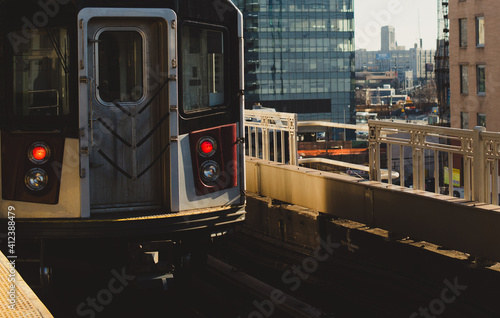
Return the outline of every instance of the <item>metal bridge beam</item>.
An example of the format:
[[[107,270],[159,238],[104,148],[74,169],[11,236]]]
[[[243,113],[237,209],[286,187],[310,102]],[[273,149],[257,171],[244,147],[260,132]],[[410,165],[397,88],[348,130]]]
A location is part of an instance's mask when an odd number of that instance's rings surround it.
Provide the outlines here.
[[[500,262],[500,206],[479,204],[448,196],[371,181],[367,181],[353,177],[320,171],[301,167],[274,163],[258,159],[246,159],[247,191],[292,204],[306,207],[327,214],[363,223],[369,226],[381,228],[392,232],[409,236],[413,239],[427,241],[447,248],[469,253],[473,256]]]

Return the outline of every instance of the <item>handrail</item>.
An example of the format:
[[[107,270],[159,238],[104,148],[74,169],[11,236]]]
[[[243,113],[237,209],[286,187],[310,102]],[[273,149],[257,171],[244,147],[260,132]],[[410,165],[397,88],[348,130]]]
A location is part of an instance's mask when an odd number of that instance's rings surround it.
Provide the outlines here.
[[[369,173],[369,167],[364,165],[350,163],[342,161],[329,159],[325,158],[306,158],[302,159],[299,159],[299,164],[322,163],[334,166],[342,167],[367,172]],[[382,180],[389,178],[389,171],[386,169],[381,169],[381,176]],[[399,174],[396,172],[392,172],[391,178],[394,179],[399,178]]]
[[[434,193],[440,193],[438,180],[448,180],[448,195],[453,196],[455,187],[454,182],[463,185],[464,199],[471,201],[498,205],[500,149],[500,133],[494,132],[486,132],[486,128],[479,126],[472,130],[420,125],[394,123],[379,121],[369,121],[370,180],[381,181],[380,168],[384,162],[388,166],[389,172],[398,170],[402,180],[405,175],[405,160],[411,159],[413,178],[413,188],[420,190],[425,190],[425,174],[432,175],[434,179]],[[387,149],[387,159],[382,158],[380,148],[384,143]],[[454,174],[454,170],[457,165],[460,169],[460,174]],[[411,156],[405,155],[405,149],[411,149]],[[461,176],[464,180],[457,180],[453,175]],[[399,161],[392,159],[395,154],[399,157]],[[387,182],[391,184],[391,177]]]
[[[426,181],[434,179],[433,192],[440,194],[447,190],[450,197],[458,190],[463,191],[463,198],[470,201],[499,205],[500,133],[486,131],[484,127],[476,127],[472,130],[378,120],[369,120],[367,125],[354,125],[316,121],[297,122],[297,115],[293,114],[259,110],[245,110],[245,122],[247,138],[247,155],[251,157],[296,165],[300,163],[310,163],[311,160],[297,160],[297,135],[299,130],[306,131],[308,127],[324,127],[344,129],[355,129],[359,131],[368,131],[369,155],[368,171],[370,180],[391,184],[399,177],[400,186],[404,187],[406,176],[410,177],[414,190],[426,190]],[[346,167],[346,163],[330,160],[327,164]],[[357,170],[364,170],[363,166],[357,166]],[[455,172],[458,166],[459,173]],[[312,161],[318,162],[318,158]]]
[[[301,121],[297,123],[298,127],[312,127],[316,126],[327,127],[335,128],[348,129],[353,129],[368,132],[369,128],[367,124],[363,124],[357,125],[349,124],[337,123],[321,121]]]
[[[246,145],[246,156],[295,165],[298,164],[297,157],[297,114],[276,112],[261,110],[245,110],[244,117],[245,121]]]
[[[29,106],[29,109],[32,110],[45,109],[56,108],[56,115],[59,115],[59,107],[60,109],[59,100],[59,91],[56,89],[47,89],[45,90],[31,90],[27,91],[28,94],[32,94],[32,95],[44,93],[55,93],[56,104],[54,105],[31,106]],[[35,99],[34,96],[33,99]]]

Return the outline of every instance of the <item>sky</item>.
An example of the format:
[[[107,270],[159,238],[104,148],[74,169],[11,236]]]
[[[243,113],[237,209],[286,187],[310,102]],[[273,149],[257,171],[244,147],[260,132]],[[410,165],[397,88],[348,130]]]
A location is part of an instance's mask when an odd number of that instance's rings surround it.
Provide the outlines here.
[[[395,27],[395,33],[397,44],[408,49],[413,47],[415,43],[419,43],[419,38],[423,38],[423,49],[436,49],[437,27],[437,8],[439,0],[354,0],[355,24],[355,49],[366,49],[369,51],[376,51],[380,50],[380,30],[382,26],[391,25]]]

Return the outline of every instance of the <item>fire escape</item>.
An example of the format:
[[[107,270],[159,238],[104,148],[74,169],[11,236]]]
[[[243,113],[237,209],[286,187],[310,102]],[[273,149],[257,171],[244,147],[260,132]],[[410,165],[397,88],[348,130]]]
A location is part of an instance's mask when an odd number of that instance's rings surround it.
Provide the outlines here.
[[[438,0],[438,8],[437,6],[438,14],[438,35],[435,59],[435,64],[436,66],[435,71],[437,94],[438,98],[439,114],[440,121],[442,125],[449,125],[450,109],[450,88],[449,65],[449,0]]]

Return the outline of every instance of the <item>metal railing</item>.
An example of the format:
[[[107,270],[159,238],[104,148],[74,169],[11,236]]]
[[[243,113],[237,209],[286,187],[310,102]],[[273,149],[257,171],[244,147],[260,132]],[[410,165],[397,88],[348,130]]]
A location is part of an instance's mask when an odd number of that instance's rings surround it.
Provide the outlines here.
[[[381,181],[380,167],[385,164],[390,173],[398,170],[401,180],[405,180],[406,165],[411,167],[413,189],[426,190],[426,180],[433,180],[434,185],[432,191],[436,193],[442,193],[444,189],[451,196],[457,196],[467,200],[498,205],[498,169],[500,157],[500,133],[486,132],[485,127],[476,127],[472,130],[449,128],[423,125],[401,124],[379,121],[369,121],[370,180]],[[386,151],[386,159],[381,155],[384,144]],[[391,184],[391,177],[387,182]],[[444,184],[448,187],[439,187]]]
[[[400,180],[404,180],[408,171],[405,167],[411,167],[412,178],[411,182],[414,189],[425,190],[425,176],[433,175],[434,181],[434,192],[440,193],[439,181],[442,167],[448,168],[444,178],[448,180],[449,187],[448,191],[451,196],[454,192],[453,180],[457,179],[453,174],[454,160],[464,159],[464,192],[466,198],[470,198],[471,190],[471,167],[473,154],[472,143],[474,136],[474,131],[431,126],[377,121],[369,121],[369,132],[370,180],[381,181],[379,174],[380,166],[385,163],[389,171],[399,170]],[[384,144],[386,148],[386,161],[381,157],[381,148]]]
[[[478,171],[475,176],[475,182],[482,186],[483,191],[478,191],[477,197],[480,202],[488,202],[498,205],[499,203],[499,196],[495,194],[499,193],[499,180],[500,146],[500,133],[492,132],[486,132],[484,128],[479,127],[475,130],[479,136],[479,149],[477,149],[478,155],[481,159],[476,165],[474,171]]]
[[[297,114],[291,113],[281,113],[269,111],[257,110],[245,110],[245,115],[246,153],[247,156],[281,163],[288,163],[294,165],[298,165],[297,154]]]
[[[466,200],[499,205],[499,194],[500,133],[486,131],[484,127],[477,127],[473,130],[448,128],[435,126],[374,120],[369,121],[367,125],[351,125],[326,122],[297,122],[296,114],[283,113],[255,110],[245,110],[245,119],[247,147],[246,156],[295,165],[315,161],[351,169],[368,170],[370,181],[385,182],[392,185],[409,186],[416,190],[425,190],[451,196],[457,196]],[[368,142],[369,162],[365,166],[322,158],[298,159],[297,146],[298,127],[314,127],[353,129],[369,132]]]

